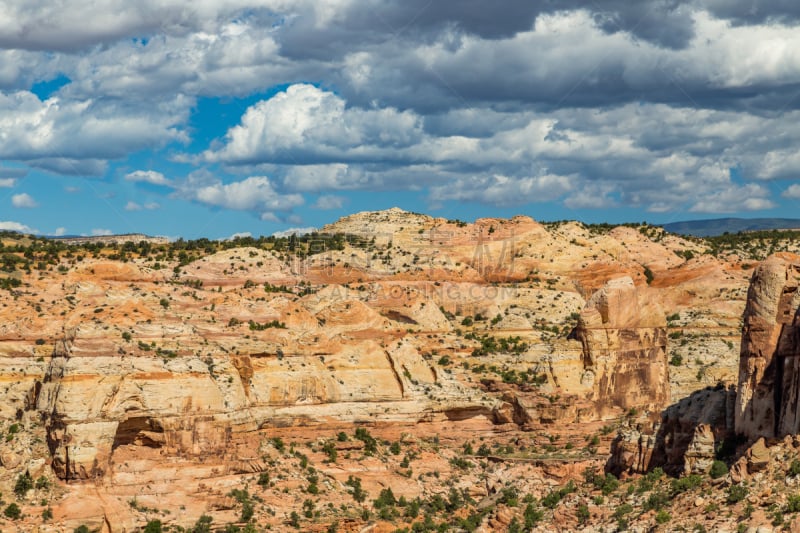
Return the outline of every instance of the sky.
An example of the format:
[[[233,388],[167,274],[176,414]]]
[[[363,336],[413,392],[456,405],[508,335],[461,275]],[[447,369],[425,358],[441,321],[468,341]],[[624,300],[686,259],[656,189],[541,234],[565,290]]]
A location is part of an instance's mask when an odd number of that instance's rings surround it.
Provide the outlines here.
[[[293,228],[319,227],[349,213],[395,207],[452,219],[528,215],[538,220],[645,221],[656,223],[716,217],[800,217],[800,2],[789,0],[291,0],[0,0],[0,228],[50,235],[82,235],[138,232],[175,238],[224,238],[237,234],[266,235]]]

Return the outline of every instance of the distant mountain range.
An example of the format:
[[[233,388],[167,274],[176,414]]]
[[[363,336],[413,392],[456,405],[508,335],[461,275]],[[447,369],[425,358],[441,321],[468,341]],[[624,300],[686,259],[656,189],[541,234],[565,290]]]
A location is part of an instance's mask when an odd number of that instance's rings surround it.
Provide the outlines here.
[[[704,237],[723,235],[725,232],[732,233],[752,231],[782,229],[800,229],[800,219],[776,218],[754,218],[750,219],[736,218],[719,218],[721,219],[698,220],[675,222],[661,225],[664,229],[672,233]]]

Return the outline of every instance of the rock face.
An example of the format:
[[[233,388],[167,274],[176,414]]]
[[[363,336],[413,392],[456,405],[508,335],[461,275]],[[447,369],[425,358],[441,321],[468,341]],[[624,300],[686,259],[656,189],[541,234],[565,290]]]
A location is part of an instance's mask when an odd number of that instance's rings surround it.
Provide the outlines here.
[[[735,390],[731,388],[717,387],[700,390],[672,405],[663,412],[661,420],[651,428],[635,427],[624,427],[612,443],[611,456],[607,464],[607,470],[615,474],[645,473],[657,466],[672,474],[705,474],[709,472],[717,452],[725,441],[733,436],[733,416],[735,401]]]
[[[477,407],[456,385],[438,378],[416,349],[400,341],[384,349],[375,343],[367,342],[352,346],[342,346],[319,357],[288,356],[186,357],[171,359],[132,357],[53,357],[38,398],[37,409],[44,415],[55,474],[64,479],[84,479],[104,476],[118,448],[131,445],[159,449],[168,454],[189,457],[220,457],[231,449],[237,435],[277,426],[298,424],[311,425],[329,419],[353,422],[381,414],[399,421],[416,421],[424,410],[444,412],[459,407],[458,401]],[[436,383],[446,397],[439,402],[426,397],[424,389]]]
[[[656,447],[656,430],[648,432],[639,427],[627,427],[620,430],[611,445],[611,454],[606,465],[606,470],[619,477],[624,474],[640,474],[645,473],[656,466],[652,458]]]
[[[733,410],[735,403],[735,392],[733,388],[715,387],[701,390],[671,406],[664,412],[660,429],[657,438],[656,456],[669,473],[702,474],[708,473],[716,456],[717,451],[725,440],[733,436]]]
[[[744,314],[735,419],[736,432],[751,440],[761,437],[773,438],[800,432],[800,291],[800,256],[788,254],[778,254],[767,259],[755,270],[751,282]]]
[[[634,284],[629,276],[610,281],[590,298],[581,314],[575,335],[583,346],[584,380],[592,383],[591,397],[599,413],[615,409],[635,409],[659,413],[668,403],[670,398],[667,356],[667,337],[665,316],[659,305],[646,297]]]

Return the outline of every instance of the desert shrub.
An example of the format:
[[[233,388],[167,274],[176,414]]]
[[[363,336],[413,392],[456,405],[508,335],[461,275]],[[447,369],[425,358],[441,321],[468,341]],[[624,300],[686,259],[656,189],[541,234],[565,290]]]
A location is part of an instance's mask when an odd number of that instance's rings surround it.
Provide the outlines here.
[[[361,482],[360,478],[355,477],[350,475],[345,483],[345,484],[353,489],[352,492],[353,499],[358,502],[362,502],[366,499],[367,493],[362,489]]]
[[[24,497],[27,492],[33,488],[33,481],[30,475],[26,472],[18,477],[13,490],[17,497]]]
[[[590,513],[587,505],[582,504],[577,508],[576,515],[578,519],[580,525],[584,525],[587,523],[590,517]]]
[[[156,519],[157,520],[152,520],[147,523],[144,529],[144,533],[162,533],[162,525],[161,521]]]
[[[207,515],[201,515],[198,519],[194,526],[190,531],[192,533],[211,533],[211,525],[213,521],[212,517]]]
[[[800,460],[796,459],[794,459],[791,463],[789,468],[788,475],[793,476],[795,476],[800,475]]]
[[[379,509],[383,507],[392,506],[396,505],[397,501],[390,487],[385,489],[382,489],[377,499],[373,500],[373,506]]]
[[[13,520],[19,519],[22,515],[21,509],[19,507],[16,503],[10,503],[4,510],[3,514],[7,517]]]
[[[786,507],[786,512],[793,513],[800,512],[800,495],[793,495],[789,496]]]
[[[729,504],[733,504],[742,501],[747,495],[749,491],[744,485],[731,485],[727,490],[727,496],[726,500]]]
[[[530,502],[526,507],[523,514],[524,521],[524,525],[527,530],[531,529],[536,524],[541,521],[544,515],[543,511],[538,509]]]
[[[333,441],[326,441],[321,450],[328,455],[328,460],[331,462],[336,462],[338,454],[337,450]]]
[[[728,472],[728,468],[725,462],[719,460],[715,460],[712,464],[710,471],[710,475],[713,479],[717,479],[725,476]]]
[[[694,474],[678,479],[672,480],[671,486],[673,497],[678,494],[697,488],[702,484],[703,478],[699,475]]]
[[[552,509],[554,509],[563,498],[576,490],[574,484],[571,482],[561,488],[553,490],[544,497],[541,502],[543,506]]]
[[[659,511],[669,503],[669,496],[662,491],[658,490],[651,493],[645,501],[643,505],[643,510],[647,511],[650,510],[654,510]]]

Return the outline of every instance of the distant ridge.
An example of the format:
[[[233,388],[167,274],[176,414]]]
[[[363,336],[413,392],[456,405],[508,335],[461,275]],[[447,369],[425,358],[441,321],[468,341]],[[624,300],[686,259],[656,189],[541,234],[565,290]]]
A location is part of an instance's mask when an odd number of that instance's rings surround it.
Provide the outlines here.
[[[750,219],[736,218],[719,218],[721,219],[698,220],[675,222],[662,225],[665,230],[672,233],[702,237],[718,236],[726,232],[731,233],[765,230],[788,229],[800,229],[800,219],[776,218],[754,218]]]
[[[71,245],[91,243],[114,243],[121,244],[127,242],[132,242],[137,243],[144,242],[148,242],[152,244],[167,244],[171,241],[165,237],[154,237],[142,234],[134,233],[129,234],[110,235],[96,236],[70,236],[50,237],[53,239]]]

